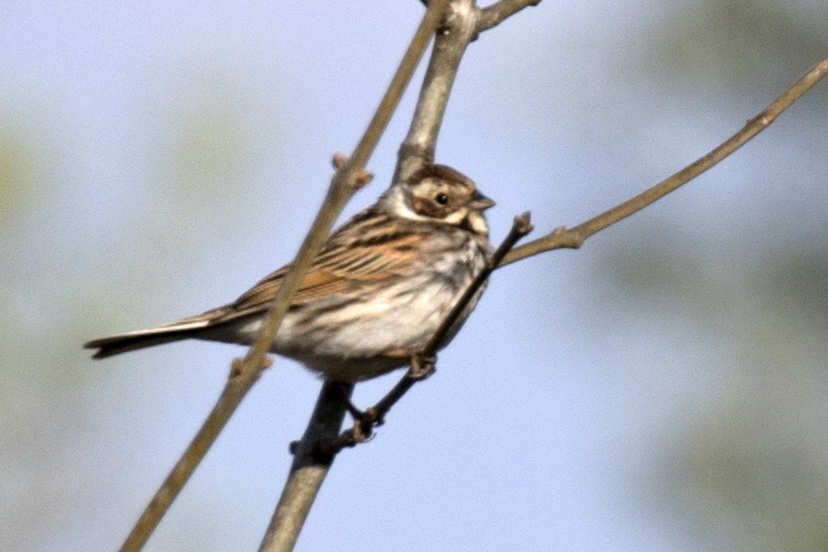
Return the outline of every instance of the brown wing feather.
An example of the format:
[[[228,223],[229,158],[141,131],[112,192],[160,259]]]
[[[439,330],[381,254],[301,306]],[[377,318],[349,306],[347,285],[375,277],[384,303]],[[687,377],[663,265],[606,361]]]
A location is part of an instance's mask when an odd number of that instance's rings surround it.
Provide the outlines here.
[[[393,216],[383,212],[380,206],[375,205],[355,216],[328,239],[292,301],[291,308],[295,308],[333,294],[358,292],[367,287],[373,288],[378,282],[389,283],[410,277],[412,265],[421,256],[418,252],[423,244],[434,237],[433,226],[422,222]],[[204,330],[246,317],[259,315],[268,309],[288,270],[287,266],[270,274],[232,303],[161,326],[99,339],[86,343],[85,347],[99,349],[93,357],[100,358],[149,346],[203,335]],[[355,298],[361,293],[352,293]]]
[[[309,271],[291,303],[292,309],[330,294],[345,292],[359,286],[364,282],[404,277],[414,258],[417,245],[429,235],[416,225],[401,229],[399,224],[383,224],[391,221],[386,217],[382,215],[362,219],[358,217],[331,236]],[[231,304],[173,323],[178,323],[209,319],[209,325],[221,324],[235,319],[263,312],[268,308],[280,286],[289,266],[285,266],[269,275]]]

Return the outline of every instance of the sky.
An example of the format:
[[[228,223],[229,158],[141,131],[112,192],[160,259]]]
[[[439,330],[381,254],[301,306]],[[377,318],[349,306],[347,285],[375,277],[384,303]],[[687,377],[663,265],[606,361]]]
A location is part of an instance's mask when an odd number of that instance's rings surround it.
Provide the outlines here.
[[[436,375],[413,389],[392,411],[373,441],[338,456],[300,537],[296,550],[552,550],[583,551],[824,550],[828,509],[828,190],[828,92],[823,82],[744,149],[681,190],[591,239],[580,250],[549,252],[497,271],[472,318],[439,358]],[[157,325],[230,301],[294,255],[329,185],[332,154],[354,148],[423,13],[420,2],[249,2],[4,2],[0,9],[0,430],[0,549],[12,551],[115,550],[209,411],[242,347],[189,341],[93,362],[81,344],[95,337]],[[819,1],[724,0],[547,2],[480,36],[463,60],[438,143],[437,160],[467,173],[498,206],[487,212],[495,244],[506,234],[514,215],[531,209],[538,236],[560,225],[576,225],[668,176],[726,139],[828,53],[828,12]],[[302,434],[321,382],[292,360],[279,359],[251,391],[144,550],[256,550],[275,506],[291,460],[287,445]],[[388,184],[416,97],[422,66],[368,167],[376,178],[350,202],[342,219],[373,202]],[[356,404],[372,405],[399,374],[358,385]]]

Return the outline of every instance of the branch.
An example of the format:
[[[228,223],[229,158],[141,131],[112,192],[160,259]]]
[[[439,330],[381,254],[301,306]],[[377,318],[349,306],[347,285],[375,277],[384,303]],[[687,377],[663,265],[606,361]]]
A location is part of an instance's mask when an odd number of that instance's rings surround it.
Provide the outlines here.
[[[294,462],[276,509],[260,547],[260,552],[279,552],[292,550],[317,493],[323,482],[337,451],[325,441],[332,442],[338,433],[348,406],[353,385],[327,381],[323,386],[315,409],[302,440],[294,450]],[[416,68],[429,41],[445,12],[449,0],[435,0],[429,7],[405,55],[389,88],[356,151],[351,161],[364,163],[374,148],[413,73]],[[326,450],[320,455],[320,449]]]
[[[675,190],[715,165],[734,152],[773,122],[778,116],[818,82],[828,73],[828,56],[814,66],[810,71],[754,118],[749,120],[741,130],[710,152],[685,168],[633,198],[571,229],[559,228],[547,235],[516,248],[507,255],[500,267],[543,252],[561,248],[579,248],[587,238],[613,224],[633,214]]]
[[[398,162],[392,184],[407,178],[425,163],[433,161],[436,140],[459,63],[467,45],[476,35],[476,11],[473,0],[455,0],[450,4],[445,0],[431,0],[421,29],[436,29],[438,23],[442,20],[408,135],[400,149]],[[260,548],[260,552],[279,552],[292,550],[313,501],[342,442],[329,451],[327,437],[320,443],[316,442],[314,428],[327,436],[339,430],[345,412],[350,406],[349,398],[352,387],[336,396],[335,387],[341,384],[326,382],[323,386],[317,406],[302,440],[294,452],[294,464],[280,500]],[[320,406],[328,403],[325,420],[321,419]],[[514,239],[500,255],[504,255],[520,237],[509,236]],[[326,450],[321,459],[315,457],[320,445]],[[528,215],[522,229],[529,231]],[[492,268],[475,285],[480,286]],[[402,391],[394,402],[406,392]]]
[[[497,25],[524,8],[537,6],[542,0],[500,0],[500,1],[480,10],[477,23],[476,32],[479,33],[489,29]]]
[[[414,384],[427,378],[434,372],[435,356],[438,349],[444,342],[466,308],[487,280],[493,270],[499,266],[503,259],[516,243],[533,230],[529,211],[515,217],[510,231],[484,268],[471,283],[438,328],[422,351],[412,358],[411,367],[395,387],[374,406],[361,413],[352,411],[354,418],[354,427],[342,433],[339,439],[338,448],[351,447],[371,439],[374,426],[383,425],[386,414],[396,403]]]
[[[492,27],[529,5],[537,5],[541,0],[503,0],[482,10],[477,8],[474,0],[452,0],[440,29],[437,35],[409,131],[398,152],[398,161],[393,182],[404,181],[421,167],[434,161],[437,139],[453,84],[462,58],[469,43],[475,40],[480,32]]]
[[[422,357],[433,357],[440,346],[445,340],[463,312],[481,287],[487,280],[493,270],[499,265],[520,239],[529,234],[534,228],[531,222],[531,215],[529,211],[514,217],[513,224],[509,232],[484,268],[476,277],[452,309],[421,353]]]
[[[275,511],[259,549],[260,552],[286,552],[293,549],[305,520],[338,450],[336,446],[338,431],[342,424],[346,410],[342,404],[347,404],[354,387],[354,383],[326,382],[321,391],[309,424],[301,440],[291,444],[291,451],[294,455],[290,473]]]
[[[425,165],[433,162],[437,138],[460,62],[467,46],[475,35],[477,12],[474,6],[474,0],[452,0],[449,4],[436,38],[409,130],[400,147],[393,183],[404,181],[420,168]]]
[[[243,360],[237,359],[233,361],[228,381],[217,402],[192,441],[152,499],[121,547],[121,552],[133,552],[141,549],[246,394],[271,362],[266,356],[281,322],[295,293],[345,204],[354,192],[370,180],[370,175],[363,170],[400,99],[437,25],[441,11],[448,0],[440,0],[427,12],[374,116],[350,159],[346,160],[340,156],[334,159],[338,169],[333,178],[324,202],[295,259],[276,295],[255,342]]]

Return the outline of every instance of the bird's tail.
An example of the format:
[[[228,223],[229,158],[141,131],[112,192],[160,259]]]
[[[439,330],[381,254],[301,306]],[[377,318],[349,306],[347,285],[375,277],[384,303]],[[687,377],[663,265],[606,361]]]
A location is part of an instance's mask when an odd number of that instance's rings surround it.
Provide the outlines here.
[[[93,356],[96,360],[130,351],[195,337],[199,330],[204,328],[209,324],[205,319],[196,321],[181,321],[163,326],[95,339],[84,344],[84,348],[97,349]]]

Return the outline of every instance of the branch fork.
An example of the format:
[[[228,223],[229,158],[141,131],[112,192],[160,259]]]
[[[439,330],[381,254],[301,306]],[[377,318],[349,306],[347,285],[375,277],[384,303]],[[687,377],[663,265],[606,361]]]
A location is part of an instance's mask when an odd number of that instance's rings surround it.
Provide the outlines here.
[[[393,182],[403,180],[434,159],[437,137],[459,64],[468,44],[478,36],[526,7],[538,5],[541,0],[500,0],[485,8],[477,8],[474,0],[429,0],[425,15],[387,91],[350,159],[337,153],[333,159],[336,172],[323,205],[272,306],[256,342],[244,359],[234,359],[225,388],[206,421],[142,514],[120,551],[139,551],[249,389],[273,360],[266,356],[291,297],[347,200],[372,179],[365,167],[432,35],[437,35],[409,132],[400,147]],[[588,237],[654,202],[727,157],[771,123],[828,73],[828,56],[734,135],[702,158],[647,191],[569,230],[561,226],[545,236],[513,249],[514,244],[533,229],[528,213],[515,218],[512,229],[484,270],[461,299],[426,348],[412,358],[411,368],[390,392],[374,406],[361,413],[350,404],[353,383],[325,382],[303,439],[290,445],[295,461],[276,510],[262,542],[260,552],[290,551],[337,451],[370,440],[374,428],[382,424],[387,411],[416,383],[435,371],[435,351],[466,304],[494,269],[542,252],[560,248],[579,248]],[[355,419],[353,428],[340,434],[339,429],[347,409]]]

